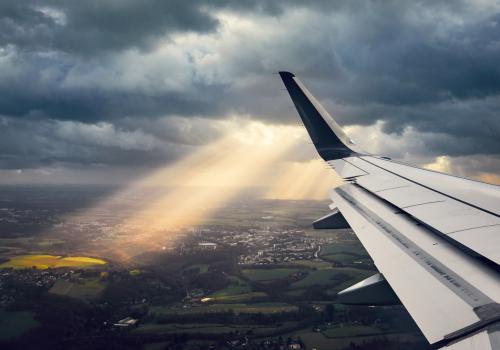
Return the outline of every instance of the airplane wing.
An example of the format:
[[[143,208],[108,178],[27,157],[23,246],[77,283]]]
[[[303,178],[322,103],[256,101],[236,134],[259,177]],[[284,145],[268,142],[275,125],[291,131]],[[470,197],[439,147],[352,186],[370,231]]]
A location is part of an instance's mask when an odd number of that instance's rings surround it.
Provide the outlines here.
[[[429,342],[437,348],[452,349],[500,349],[500,187],[420,168],[394,161],[389,158],[371,155],[359,149],[321,105],[291,72],[279,72],[284,84],[319,154],[344,180],[344,184],[330,191],[332,213],[314,222],[314,228],[342,228],[348,223],[370,255],[380,273],[365,280],[339,293],[338,299],[347,303],[375,305],[400,301],[407,309]]]

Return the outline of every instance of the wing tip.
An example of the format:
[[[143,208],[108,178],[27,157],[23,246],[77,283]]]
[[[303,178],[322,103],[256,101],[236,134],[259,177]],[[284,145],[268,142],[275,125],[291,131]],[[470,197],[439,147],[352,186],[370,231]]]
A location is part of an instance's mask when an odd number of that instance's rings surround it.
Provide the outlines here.
[[[295,74],[292,73],[287,71],[280,71],[278,72],[282,79],[292,78],[295,77]]]
[[[323,159],[328,160],[339,159],[357,154],[351,144],[347,145],[346,141],[346,136],[341,128],[328,113],[312,95],[294,74],[288,71],[279,71],[279,74],[304,124],[319,154]]]

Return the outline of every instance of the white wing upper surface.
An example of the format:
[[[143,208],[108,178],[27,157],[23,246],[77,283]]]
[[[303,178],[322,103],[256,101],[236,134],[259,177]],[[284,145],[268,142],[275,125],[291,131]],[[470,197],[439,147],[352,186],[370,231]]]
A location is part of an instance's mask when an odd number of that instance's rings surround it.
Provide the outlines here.
[[[317,100],[311,101],[311,95],[292,73],[281,72],[280,74],[319,153],[336,172],[345,180],[345,184],[331,191],[331,198],[373,259],[375,264],[411,315],[430,343],[448,349],[500,349],[500,187],[419,168],[364,153],[350,146],[351,140],[343,133],[338,135],[337,125],[323,108],[319,108]],[[318,130],[328,127],[330,133]]]

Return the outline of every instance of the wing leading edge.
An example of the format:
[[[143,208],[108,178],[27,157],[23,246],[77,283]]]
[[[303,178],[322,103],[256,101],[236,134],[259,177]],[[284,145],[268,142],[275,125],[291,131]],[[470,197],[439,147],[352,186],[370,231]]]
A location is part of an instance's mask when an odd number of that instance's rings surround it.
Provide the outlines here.
[[[318,228],[326,228],[333,222],[337,224],[339,215],[349,224],[373,259],[376,266],[382,275],[347,289],[338,299],[354,300],[361,295],[371,295],[358,289],[372,287],[375,281],[384,288],[386,282],[405,306],[430,343],[448,349],[500,349],[500,187],[414,167],[371,155],[360,150],[328,113],[293,74],[286,72],[279,73],[319,154],[346,182],[330,192],[334,212],[328,219],[322,218]],[[370,303],[361,299],[360,304]]]

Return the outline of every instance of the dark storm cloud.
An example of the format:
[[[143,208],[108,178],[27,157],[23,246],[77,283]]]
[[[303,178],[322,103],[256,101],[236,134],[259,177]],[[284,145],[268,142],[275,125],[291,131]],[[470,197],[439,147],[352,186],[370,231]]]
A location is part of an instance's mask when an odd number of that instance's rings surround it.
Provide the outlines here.
[[[376,104],[358,105],[336,104],[330,105],[330,110],[336,110],[343,124],[355,123],[366,125],[370,124],[374,119],[384,121],[382,129],[384,133],[391,134],[391,137],[404,136],[405,130],[410,127],[419,132],[425,140],[425,147],[418,151],[435,156],[446,154],[453,156],[481,154],[500,155],[500,120],[499,115],[500,97],[493,96],[482,99],[476,99],[460,100],[454,99],[437,103],[424,103],[416,105],[390,105]]]
[[[344,125],[370,125],[382,119],[384,132],[402,135],[409,127],[425,135],[427,147],[418,150],[429,155],[500,154],[500,96],[500,14],[494,4],[465,1],[296,1],[279,2],[258,0],[250,1],[106,1],[22,1],[0,2],[0,115],[5,115],[9,123],[0,130],[0,167],[9,168],[37,166],[56,163],[126,164],[134,155],[146,164],[174,159],[181,153],[174,150],[175,145],[201,144],[212,140],[214,133],[201,118],[223,118],[237,113],[273,123],[289,123],[298,121],[288,96],[282,93],[280,80],[271,72],[284,69],[294,71],[310,89]],[[137,137],[137,144],[109,144],[89,136],[94,133],[103,137],[107,131],[110,138]],[[160,119],[172,115],[187,117],[205,128],[179,128],[186,120]],[[60,134],[61,125],[71,125],[81,131],[68,138]],[[186,33],[195,33],[194,38],[175,41]],[[234,15],[232,21],[226,22],[220,12]],[[161,151],[166,143],[169,151]]]
[[[42,167],[88,165],[95,166],[156,167],[178,159],[195,150],[197,146],[206,144],[219,138],[224,130],[221,124],[214,123],[208,118],[183,118],[177,117],[120,119],[113,123],[107,122],[87,123],[39,118],[29,118],[23,119],[0,116],[0,169],[30,169]]]
[[[342,54],[342,60],[348,70],[356,73],[357,87],[361,94],[357,95],[346,95],[345,98],[357,102],[370,102],[370,99],[379,103],[394,104],[410,104],[455,98],[461,99],[494,95],[500,93],[500,70],[497,63],[500,56],[500,15],[494,15],[480,22],[454,28],[445,34],[436,33],[436,28],[427,27],[428,23],[405,24],[396,22],[375,34],[373,32],[368,36],[356,36],[354,43],[348,43]],[[366,26],[367,30],[371,23]]]
[[[201,2],[194,0],[172,1],[150,0],[141,1],[127,0],[97,1],[99,0],[71,1],[5,1],[0,4],[0,45],[13,45],[27,51],[48,50],[55,50],[86,55],[125,49],[131,47],[146,48],[160,37],[168,33],[185,31],[204,32],[214,30],[217,25],[217,20],[204,10]]]
[[[4,117],[0,117],[0,169],[26,169],[42,167],[86,165],[95,166],[107,166],[111,165],[133,167],[156,166],[177,159],[192,150],[193,143],[179,142],[172,143],[168,136],[161,138],[139,128],[122,126],[118,126],[105,122],[94,124],[86,124],[78,122],[37,119],[22,120]],[[171,132],[185,130],[187,126],[178,120],[169,120]],[[216,133],[213,129],[205,128],[207,134]]]
[[[87,70],[99,65],[113,71],[113,62],[101,56],[74,58],[74,54],[94,55],[104,52],[110,54],[134,47],[147,50],[159,39],[169,34],[190,31],[204,33],[216,30],[218,21],[209,10],[226,9],[252,14],[283,16],[286,8],[293,6],[326,12],[325,23],[305,23],[306,28],[290,29],[290,36],[267,42],[260,52],[255,48],[259,43],[245,42],[237,43],[233,50],[243,52],[230,64],[239,66],[232,79],[251,74],[262,76],[271,72],[263,63],[271,56],[276,70],[287,67],[305,77],[323,82],[322,94],[350,104],[377,103],[387,105],[410,105],[456,98],[482,97],[499,93],[500,71],[497,62],[500,57],[500,28],[499,15],[446,29],[441,28],[442,17],[428,15],[434,10],[446,11],[461,17],[468,9],[460,1],[448,6],[438,2],[416,2],[411,5],[390,1],[311,2],[307,4],[294,1],[279,5],[265,1],[235,2],[217,1],[202,7],[198,1],[173,2],[169,1],[113,1],[107,2],[85,1],[49,2],[43,7],[37,2],[10,2],[2,4],[0,27],[0,46],[13,45],[19,73],[12,81],[3,80],[0,90],[4,96],[0,102],[0,113],[11,115],[25,115],[35,111],[51,117],[82,120],[96,120],[126,115],[197,114],[220,115],[229,109],[243,110],[254,115],[256,110],[240,102],[240,97],[250,102],[244,91],[232,90],[230,84],[208,83],[193,79],[191,91],[159,91],[155,94],[145,94],[131,86],[120,89],[102,91],[99,86],[74,87],[60,86],[67,74],[84,61]],[[47,66],[58,70],[58,76],[49,78],[40,75]],[[40,55],[48,51],[56,51],[53,55]],[[363,122],[361,117],[353,122]]]
[[[78,86],[67,86],[64,81],[79,68],[79,64],[70,59],[58,56],[44,56],[13,52],[6,49],[4,57],[12,56],[13,62],[9,68],[5,63],[6,70],[15,70],[11,77],[7,71],[7,78],[0,80],[0,114],[21,117],[34,115],[51,118],[91,122],[129,116],[157,116],[170,114],[195,115],[203,113],[209,116],[222,111],[210,101],[218,99],[226,88],[223,84],[214,83],[208,86],[202,82],[192,81],[189,91],[144,91],[133,86],[117,86],[113,89],[97,84]],[[85,76],[87,69],[90,74],[94,69],[113,64],[107,60],[99,62],[93,62],[82,65],[80,76]],[[114,77],[119,79],[119,73]],[[2,68],[0,64],[0,77]]]

